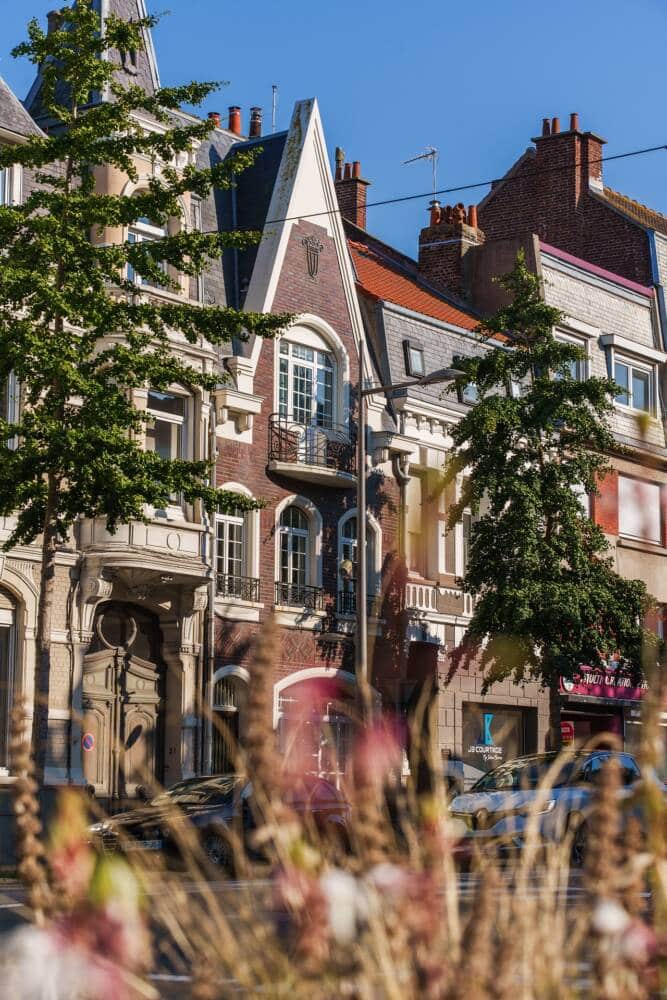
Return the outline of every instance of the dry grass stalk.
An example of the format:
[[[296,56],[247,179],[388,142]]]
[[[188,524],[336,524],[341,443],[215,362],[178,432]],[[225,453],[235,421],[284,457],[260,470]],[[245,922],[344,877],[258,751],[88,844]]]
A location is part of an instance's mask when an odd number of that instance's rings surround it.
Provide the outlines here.
[[[33,771],[29,740],[28,723],[24,700],[18,698],[11,712],[10,752],[11,772],[16,775],[12,790],[12,808],[15,815],[17,871],[28,891],[28,901],[35,923],[43,927],[53,904],[53,895],[49,885],[44,846],[40,837],[42,830],[37,784],[32,775]]]

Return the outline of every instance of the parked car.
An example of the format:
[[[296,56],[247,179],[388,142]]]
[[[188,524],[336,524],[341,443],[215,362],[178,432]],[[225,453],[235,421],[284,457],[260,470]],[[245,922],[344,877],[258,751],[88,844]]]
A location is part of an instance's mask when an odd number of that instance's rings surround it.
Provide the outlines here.
[[[565,755],[548,791],[540,792],[539,788],[557,757],[555,753],[527,756],[505,763],[481,777],[468,793],[457,796],[450,804],[451,815],[465,825],[465,833],[458,845],[457,854],[463,860],[473,855],[476,849],[493,843],[504,853],[521,850],[524,845],[529,815],[535,808],[538,795],[543,795],[536,815],[538,835],[542,843],[560,843],[568,833],[572,836],[572,864],[581,865],[584,856],[590,812],[602,769],[610,757],[615,757],[620,765],[621,781],[621,798],[625,804],[624,815],[633,813],[641,818],[641,808],[633,794],[641,778],[640,769],[631,754],[604,750],[587,751],[581,750]]]
[[[184,817],[196,832],[199,844],[211,865],[231,869],[233,861],[233,836],[240,837],[248,854],[256,858],[261,857],[261,850],[255,846],[252,835],[256,827],[257,807],[252,783],[240,775],[219,775],[189,779],[178,782],[141,806],[92,825],[90,829],[91,839],[103,851],[110,853],[117,851],[147,851],[164,852],[170,860],[183,862],[174,820]],[[284,796],[284,802],[303,818],[306,829],[312,826],[317,835],[343,846],[347,845],[350,814],[350,807],[344,796],[330,781],[314,776],[307,776],[300,779]]]

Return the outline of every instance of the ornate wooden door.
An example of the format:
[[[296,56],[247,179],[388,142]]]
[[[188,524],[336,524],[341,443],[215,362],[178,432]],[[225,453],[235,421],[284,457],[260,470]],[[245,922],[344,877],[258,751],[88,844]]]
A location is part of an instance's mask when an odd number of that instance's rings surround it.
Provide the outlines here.
[[[96,619],[96,636],[84,661],[83,682],[84,722],[82,744],[84,774],[99,796],[120,799],[136,796],[138,785],[149,786],[161,781],[163,770],[163,694],[164,672],[159,656],[159,631],[153,617],[141,609],[113,603],[101,607]]]

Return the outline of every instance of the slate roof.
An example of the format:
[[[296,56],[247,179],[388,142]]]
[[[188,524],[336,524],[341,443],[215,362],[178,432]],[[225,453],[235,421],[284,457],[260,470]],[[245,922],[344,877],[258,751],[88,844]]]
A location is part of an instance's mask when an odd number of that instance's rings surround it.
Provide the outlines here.
[[[641,226],[660,232],[667,235],[667,216],[625,195],[610,188],[605,187],[601,192],[592,192],[596,197],[605,202]]]
[[[380,301],[388,302],[470,331],[475,330],[479,324],[479,318],[463,307],[455,304],[419,279],[416,273],[416,263],[409,258],[402,262],[398,254],[389,248],[385,252],[379,241],[355,238],[363,232],[347,226],[348,243],[359,286],[363,292]]]
[[[20,136],[31,136],[42,135],[41,131],[19,100],[6,83],[0,76],[0,128],[5,129]]]

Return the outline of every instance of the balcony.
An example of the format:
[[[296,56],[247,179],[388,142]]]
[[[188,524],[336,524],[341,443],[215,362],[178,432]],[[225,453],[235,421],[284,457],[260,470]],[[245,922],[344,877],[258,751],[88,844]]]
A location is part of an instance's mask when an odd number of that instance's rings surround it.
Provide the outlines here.
[[[319,485],[326,485],[338,488],[353,488],[356,484],[356,452],[346,427],[335,425],[325,427],[313,424],[302,424],[273,413],[269,419],[269,439],[268,470],[274,473]]]
[[[275,587],[275,605],[281,607],[303,609],[307,612],[324,612],[324,588],[290,583],[276,582]]]
[[[407,582],[405,590],[405,604],[407,609],[425,612],[437,612],[438,608],[438,597],[437,588],[431,584]]]
[[[356,593],[353,589],[348,591],[339,591],[337,597],[337,614],[343,616],[355,616],[357,610]],[[380,598],[379,594],[369,594],[367,597],[367,615],[370,617],[377,617],[379,612]]]
[[[257,578],[238,576],[227,574],[217,574],[217,594],[222,597],[227,598],[235,598],[245,602],[259,603],[260,599],[260,580]]]

